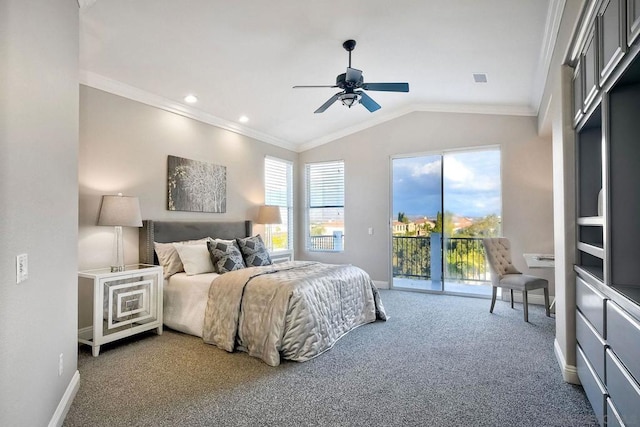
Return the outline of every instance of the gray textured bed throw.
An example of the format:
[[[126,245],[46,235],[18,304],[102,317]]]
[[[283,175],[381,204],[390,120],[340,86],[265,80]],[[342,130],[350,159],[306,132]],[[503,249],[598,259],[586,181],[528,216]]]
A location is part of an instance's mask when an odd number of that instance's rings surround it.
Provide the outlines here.
[[[359,268],[349,265],[332,265],[313,262],[294,261],[271,266],[247,268],[226,273],[215,279],[210,288],[205,317],[203,332],[204,341],[230,352],[239,349],[261,359],[271,366],[278,366],[281,358],[297,361],[306,361],[331,348],[337,340],[352,329],[377,319],[386,320],[387,317],[378,292],[368,274]]]

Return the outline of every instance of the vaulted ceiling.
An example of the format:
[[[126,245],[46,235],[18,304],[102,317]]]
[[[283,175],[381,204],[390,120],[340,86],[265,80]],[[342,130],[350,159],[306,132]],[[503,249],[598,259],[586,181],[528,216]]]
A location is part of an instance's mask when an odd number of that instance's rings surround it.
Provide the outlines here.
[[[301,151],[413,111],[442,111],[537,115],[561,14],[562,0],[403,0],[301,1],[297,0],[245,1],[202,0],[83,0],[81,4],[81,34],[80,57],[82,83],[166,109],[296,151]],[[313,112],[340,89],[330,88],[293,89],[293,85],[332,85],[348,64],[348,55],[341,45],[347,38],[358,41],[352,56],[352,67],[362,70],[366,82],[409,82],[410,93],[367,92],[383,107],[372,114],[359,104],[350,109],[337,102],[320,115]],[[188,93],[196,95],[199,102],[190,105],[183,100]],[[486,74],[486,83],[475,83],[473,74]],[[240,123],[240,116],[247,116],[248,122]]]

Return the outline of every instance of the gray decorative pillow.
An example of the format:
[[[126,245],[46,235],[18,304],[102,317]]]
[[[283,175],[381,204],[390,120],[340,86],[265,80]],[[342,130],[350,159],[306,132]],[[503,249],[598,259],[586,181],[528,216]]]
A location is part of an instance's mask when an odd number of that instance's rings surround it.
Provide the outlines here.
[[[247,267],[272,265],[272,261],[268,252],[260,235],[252,237],[242,238],[236,238],[237,242]]]
[[[237,244],[234,240],[217,240],[207,242],[207,245],[214,268],[216,273],[221,274],[231,271],[246,268],[242,255],[239,250]]]

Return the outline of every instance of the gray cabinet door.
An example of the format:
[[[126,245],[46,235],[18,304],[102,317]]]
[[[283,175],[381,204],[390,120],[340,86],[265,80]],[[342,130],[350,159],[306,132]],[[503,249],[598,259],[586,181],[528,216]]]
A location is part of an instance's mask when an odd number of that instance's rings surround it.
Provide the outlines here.
[[[612,301],[607,301],[607,342],[628,370],[636,379],[640,379],[640,322],[628,314]]]
[[[584,100],[583,94],[584,90],[584,86],[582,68],[582,61],[579,60],[575,68],[573,78],[572,77],[573,97],[574,125],[578,123],[582,117]]]
[[[583,102],[584,111],[587,111],[590,105],[597,95],[598,87],[598,81],[597,42],[595,35],[596,29],[595,25],[588,37],[585,46],[583,56],[583,72],[585,85],[584,104]]]
[[[601,426],[605,425],[605,417],[607,392],[603,385],[598,379],[597,375],[588,362],[579,345],[577,348],[577,373],[588,399]]]
[[[627,12],[627,25],[628,31],[627,36],[628,40],[628,44],[630,47],[640,33],[640,0],[627,0],[628,9]]]
[[[598,31],[600,44],[599,54],[600,72],[600,87],[604,82],[623,56],[626,50],[626,36],[624,17],[624,2],[621,6],[621,0],[605,0],[599,14],[599,27]]]
[[[577,306],[580,311],[601,336],[606,340],[605,324],[604,320],[605,312],[605,304],[606,300],[604,296],[594,288],[588,284],[581,278],[578,277],[576,279],[576,300]]]
[[[621,418],[625,425],[634,426],[640,426],[640,388],[638,385],[612,351],[609,348],[606,353],[607,391]]]
[[[605,342],[593,327],[589,323],[585,317],[578,311],[576,313],[576,332],[578,343],[584,354],[598,376],[600,380],[604,383],[605,379]]]

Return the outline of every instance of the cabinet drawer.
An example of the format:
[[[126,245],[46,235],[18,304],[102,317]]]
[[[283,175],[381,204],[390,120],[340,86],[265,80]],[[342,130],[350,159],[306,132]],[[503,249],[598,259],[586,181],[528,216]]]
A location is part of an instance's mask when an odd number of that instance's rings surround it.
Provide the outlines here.
[[[599,380],[595,372],[588,362],[579,346],[577,348],[577,372],[580,380],[588,399],[601,426],[604,425],[607,393],[603,385]]]
[[[606,349],[606,355],[607,389],[612,402],[625,425],[636,426],[640,426],[640,387],[627,371],[623,365],[611,349]]]
[[[600,381],[604,382],[605,378],[605,342],[580,312],[576,312],[576,333],[578,342],[584,354],[599,377]]]
[[[607,342],[620,360],[635,379],[640,382],[640,322],[621,309],[619,306],[611,301],[607,301]]]
[[[607,427],[625,427],[625,425],[622,421],[613,403],[609,397],[607,400],[607,411],[606,418],[607,424],[606,422]]]
[[[599,292],[578,276],[576,279],[576,303],[580,311],[600,335],[605,339],[607,339],[605,331],[605,304],[606,298]]]

